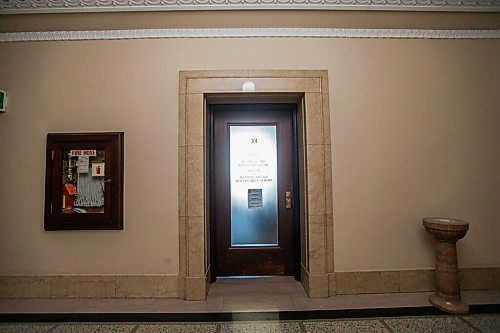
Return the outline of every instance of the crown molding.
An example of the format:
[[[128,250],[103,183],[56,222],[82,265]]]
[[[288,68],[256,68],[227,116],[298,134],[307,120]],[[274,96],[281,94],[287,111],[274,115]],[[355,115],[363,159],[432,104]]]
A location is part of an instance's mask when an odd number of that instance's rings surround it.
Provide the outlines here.
[[[414,11],[460,11],[483,12],[500,11],[500,0],[0,0],[0,14],[33,13],[95,12],[126,11],[167,11],[190,10],[277,10],[365,10]]]
[[[188,38],[250,38],[254,37],[299,38],[378,38],[401,39],[500,39],[500,30],[429,30],[407,29],[347,29],[325,28],[227,28],[225,29],[159,29],[125,30],[77,31],[22,32],[6,33],[0,33],[0,42],[59,41],[102,40],[143,39]]]

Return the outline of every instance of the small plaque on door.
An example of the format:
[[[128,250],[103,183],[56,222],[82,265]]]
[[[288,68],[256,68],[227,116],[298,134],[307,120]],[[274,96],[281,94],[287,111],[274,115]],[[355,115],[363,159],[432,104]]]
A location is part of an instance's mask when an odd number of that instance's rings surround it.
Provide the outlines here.
[[[249,209],[254,208],[258,208],[263,207],[262,189],[248,189],[248,207]]]

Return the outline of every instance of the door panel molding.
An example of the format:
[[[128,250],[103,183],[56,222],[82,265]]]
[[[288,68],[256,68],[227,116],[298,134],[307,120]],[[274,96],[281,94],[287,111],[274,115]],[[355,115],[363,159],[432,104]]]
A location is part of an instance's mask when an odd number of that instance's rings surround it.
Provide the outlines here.
[[[302,284],[310,297],[327,297],[335,294],[333,251],[333,221],[330,120],[327,71],[315,70],[236,70],[232,71],[181,71],[179,77],[179,186],[179,264],[178,297],[190,300],[204,300],[210,287],[209,280],[211,267],[210,238],[209,166],[208,150],[210,137],[207,132],[207,100],[221,99],[242,101],[246,99],[261,102],[272,99],[276,102],[298,102],[299,109],[297,114],[299,179],[300,196],[301,272]],[[251,93],[242,92],[242,84],[251,79],[257,89]]]

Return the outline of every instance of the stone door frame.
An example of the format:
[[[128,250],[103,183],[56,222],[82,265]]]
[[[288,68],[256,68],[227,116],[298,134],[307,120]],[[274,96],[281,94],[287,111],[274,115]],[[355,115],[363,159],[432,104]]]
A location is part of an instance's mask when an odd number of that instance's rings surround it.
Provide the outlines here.
[[[298,134],[300,205],[301,261],[301,276],[302,284],[310,297],[327,297],[335,294],[333,255],[333,227],[331,142],[328,73],[322,70],[252,70],[229,71],[210,70],[206,71],[179,71],[178,187],[179,199],[179,263],[178,298],[189,300],[205,300],[210,286],[209,280],[210,274],[210,220],[209,187],[207,174],[208,166],[208,143],[206,131],[206,106],[208,101],[222,100],[230,103],[248,100],[286,102],[293,101],[298,103]],[[243,83],[249,79],[255,84],[255,91],[250,93],[242,91]]]

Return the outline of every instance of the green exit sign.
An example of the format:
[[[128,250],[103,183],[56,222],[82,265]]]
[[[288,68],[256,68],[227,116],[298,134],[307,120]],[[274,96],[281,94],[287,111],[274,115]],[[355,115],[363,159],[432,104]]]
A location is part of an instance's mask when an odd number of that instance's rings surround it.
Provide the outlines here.
[[[6,92],[1,90],[0,91],[0,111],[5,111],[6,107]]]

